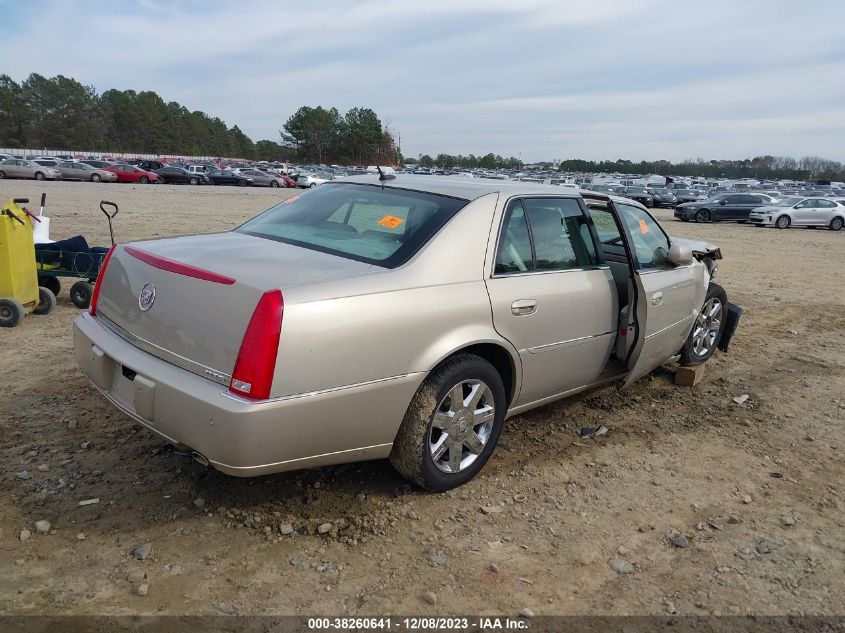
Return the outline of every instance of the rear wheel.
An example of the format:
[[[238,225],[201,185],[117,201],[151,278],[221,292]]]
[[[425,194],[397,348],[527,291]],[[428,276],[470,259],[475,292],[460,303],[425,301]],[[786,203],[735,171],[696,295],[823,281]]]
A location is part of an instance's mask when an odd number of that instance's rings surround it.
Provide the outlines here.
[[[149,178],[145,176],[142,176],[139,180],[140,183],[143,184],[148,184],[149,182]]]
[[[69,293],[70,299],[75,306],[81,309],[87,309],[90,305],[91,298],[93,293],[93,287],[91,283],[84,281],[78,281],[71,286]]]
[[[390,460],[395,469],[404,476],[421,487],[435,491],[449,490],[468,481],[482,468],[494,450],[503,424],[506,406],[506,396],[501,377],[490,363],[476,355],[460,354],[446,361],[434,370],[416,393],[407,411],[393,444]]]
[[[726,323],[727,299],[725,290],[721,286],[710,282],[704,303],[694,323],[693,329],[687,339],[681,352],[681,363],[688,366],[698,365],[707,361],[714,353],[720,341]]]
[[[189,180],[189,184],[192,185],[197,185],[199,184],[199,180],[195,177],[191,177]]]
[[[4,298],[0,300],[0,327],[14,327],[20,323],[24,315],[24,309],[22,304],[17,300],[10,298]]]
[[[783,215],[776,219],[775,224],[777,228],[782,229],[786,229],[790,227],[791,223],[791,219],[787,215]]]
[[[313,183],[313,182],[309,185],[311,189],[312,188],[313,188],[317,186],[317,183]]]
[[[277,188],[279,187],[279,183],[277,181],[273,180],[270,183],[270,187],[273,188]]]
[[[42,276],[38,278],[38,285],[49,289],[54,295],[59,296],[61,289],[61,285],[59,279],[56,277],[46,276]]]
[[[0,179],[2,179],[6,177],[6,175],[4,171],[0,170]]]
[[[829,228],[834,231],[838,231],[842,229],[845,223],[841,217],[834,217],[830,223]]]
[[[96,174],[92,174],[91,179],[90,177],[91,182],[95,182],[96,183],[101,182],[102,179],[100,175],[95,173]]]
[[[40,181],[44,181],[46,178],[44,174],[44,173],[40,172],[36,172],[35,177],[36,180]]]
[[[239,180],[238,182],[238,186],[243,187],[244,187],[247,185],[247,181],[245,180]]]
[[[695,212],[694,218],[695,222],[699,223],[703,223],[710,222],[711,218],[710,210],[705,209],[701,209]]]
[[[37,315],[46,315],[52,311],[56,304],[56,298],[54,293],[49,289],[45,287],[39,286],[39,295],[38,304],[33,313]]]

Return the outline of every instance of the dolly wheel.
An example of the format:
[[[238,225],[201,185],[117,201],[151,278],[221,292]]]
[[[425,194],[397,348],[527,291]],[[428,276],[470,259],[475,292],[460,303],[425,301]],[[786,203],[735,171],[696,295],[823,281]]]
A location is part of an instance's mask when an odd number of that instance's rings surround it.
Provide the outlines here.
[[[10,298],[4,298],[0,300],[0,327],[14,327],[18,325],[24,316],[24,309],[22,304],[17,300]]]
[[[93,293],[93,287],[91,283],[83,281],[78,281],[71,286],[69,293],[70,299],[75,306],[81,309],[87,309],[90,305],[91,298]]]
[[[39,276],[38,281],[38,285],[47,288],[52,291],[54,295],[59,296],[61,289],[61,285],[59,280],[57,277],[47,276]]]
[[[45,315],[52,311],[56,304],[56,298],[54,293],[48,288],[39,285],[39,299],[37,307],[34,309],[33,313],[37,315]]]

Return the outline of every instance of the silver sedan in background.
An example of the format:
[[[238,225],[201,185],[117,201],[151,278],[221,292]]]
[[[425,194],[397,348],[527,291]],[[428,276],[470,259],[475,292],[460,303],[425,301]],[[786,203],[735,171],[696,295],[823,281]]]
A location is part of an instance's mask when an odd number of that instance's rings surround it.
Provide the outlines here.
[[[254,168],[240,168],[242,169],[232,170],[243,176],[253,178],[253,186],[262,186],[275,188],[284,186],[284,182],[279,177]]]
[[[97,182],[117,182],[117,176],[115,173],[94,167],[85,163],[74,161],[65,161],[58,164],[58,168],[61,173],[64,180],[75,180]]]
[[[42,180],[62,180],[62,174],[59,169],[54,167],[41,165],[32,160],[18,159],[11,159],[0,163],[0,178],[20,178]]]
[[[756,208],[749,214],[749,222],[756,226],[774,226],[781,229],[786,229],[794,226],[813,227],[826,227],[836,231],[842,229],[845,224],[845,204],[829,197],[787,197],[769,205]]]

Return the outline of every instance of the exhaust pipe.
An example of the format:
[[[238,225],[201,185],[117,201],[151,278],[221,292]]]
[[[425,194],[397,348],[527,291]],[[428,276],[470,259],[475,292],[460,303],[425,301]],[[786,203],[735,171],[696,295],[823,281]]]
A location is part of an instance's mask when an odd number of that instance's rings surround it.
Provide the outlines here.
[[[191,451],[191,458],[198,463],[204,466],[209,466],[209,460],[205,456],[200,453],[196,451]]]

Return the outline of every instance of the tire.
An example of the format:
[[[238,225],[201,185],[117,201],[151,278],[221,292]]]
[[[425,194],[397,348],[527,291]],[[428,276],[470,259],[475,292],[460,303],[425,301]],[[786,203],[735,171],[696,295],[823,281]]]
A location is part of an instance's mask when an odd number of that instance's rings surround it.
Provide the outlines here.
[[[44,287],[48,289],[56,296],[60,295],[61,287],[60,280],[56,277],[48,276],[42,276],[38,278],[38,286]]]
[[[2,179],[6,178],[6,175],[4,171],[0,170],[0,179]]]
[[[788,229],[791,224],[791,220],[788,215],[779,216],[775,222],[775,226],[780,229]]]
[[[709,210],[705,209],[700,209],[696,211],[693,219],[697,223],[706,223],[711,221],[711,214]]]
[[[394,468],[407,479],[421,487],[433,491],[444,491],[463,484],[473,477],[485,464],[494,450],[502,428],[506,409],[506,396],[501,376],[489,362],[475,355],[459,354],[445,361],[431,372],[411,401],[393,444],[389,459]],[[473,413],[463,406],[476,388],[481,394]],[[465,400],[459,405],[453,405],[450,392],[459,387]],[[458,441],[454,443],[446,442],[447,438],[457,436]],[[454,472],[450,471],[449,461],[458,466]],[[438,449],[440,454],[437,459],[431,453]],[[435,414],[440,411],[439,421],[435,424]],[[473,439],[474,450],[467,444]],[[445,428],[451,428],[451,434],[446,432]],[[492,418],[488,409],[492,406]]]
[[[707,361],[714,353],[721,339],[726,324],[727,306],[727,298],[725,290],[717,284],[710,282],[701,311],[695,320],[692,330],[687,338],[681,351],[681,364],[688,366],[699,365]]]
[[[51,290],[43,286],[39,286],[39,292],[38,305],[33,311],[34,314],[39,315],[45,315],[50,313],[56,305],[56,296]]]
[[[271,188],[277,188],[279,187],[279,183],[276,181],[275,180],[271,180],[270,185]]]
[[[833,231],[838,231],[842,229],[845,222],[842,218],[838,217],[834,217],[831,221],[829,225],[829,229]]]
[[[40,171],[35,173],[35,179],[39,181],[43,181],[47,179],[46,178],[45,175],[41,172]]]
[[[93,293],[93,286],[91,283],[84,281],[77,281],[71,287],[69,293],[70,298],[73,304],[78,308],[83,309],[87,309],[90,305],[91,298]]]
[[[97,183],[101,182],[102,178],[99,174],[92,174],[91,179],[90,177],[91,182]]]
[[[195,177],[191,177],[189,180],[189,184],[194,186],[199,184],[199,180]]]
[[[0,299],[0,327],[14,327],[18,325],[23,318],[24,314],[24,309],[22,304],[17,300],[10,298]]]
[[[239,180],[238,182],[238,186],[243,187],[247,186],[247,181],[245,180]]]
[[[309,186],[309,188],[313,188],[317,186],[317,183],[311,183]]]
[[[140,184],[148,184],[149,182],[149,178],[146,176],[142,176],[139,180]]]

